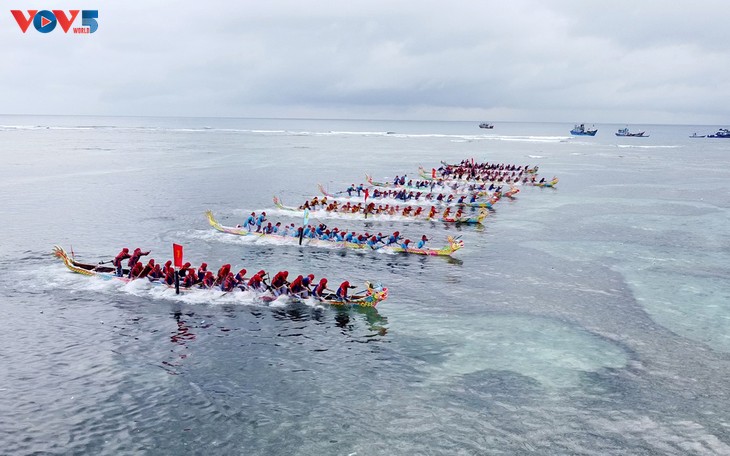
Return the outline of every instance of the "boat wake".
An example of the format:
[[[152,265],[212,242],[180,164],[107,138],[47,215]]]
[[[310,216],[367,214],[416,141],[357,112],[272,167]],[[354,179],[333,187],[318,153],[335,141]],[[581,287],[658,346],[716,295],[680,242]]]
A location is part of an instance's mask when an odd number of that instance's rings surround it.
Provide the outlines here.
[[[671,149],[680,148],[683,146],[677,145],[634,145],[622,144],[618,144],[617,147],[620,148],[625,148],[648,149]]]
[[[301,246],[297,237],[285,238],[281,238],[254,236],[234,236],[216,231],[206,230],[191,230],[191,231],[180,233],[180,237],[184,237],[193,240],[202,240],[207,242],[212,241],[241,246],[279,246],[303,247],[309,247],[312,239],[303,239]],[[397,255],[397,253],[389,250],[377,249],[373,252],[369,249],[349,249],[343,246],[342,243],[318,241],[313,247],[332,250],[346,250],[355,254],[365,255],[374,253],[388,255]]]

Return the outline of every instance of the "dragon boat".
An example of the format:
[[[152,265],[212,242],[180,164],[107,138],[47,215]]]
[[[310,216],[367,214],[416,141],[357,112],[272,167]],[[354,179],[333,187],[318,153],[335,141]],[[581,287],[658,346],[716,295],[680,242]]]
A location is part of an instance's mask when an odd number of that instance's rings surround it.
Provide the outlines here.
[[[486,208],[491,209],[496,202],[503,196],[511,198],[520,190],[513,186],[510,190],[504,193],[500,192],[489,192],[481,191],[476,193],[478,197],[487,197],[490,199],[486,201],[463,202],[453,201],[453,193],[448,193],[452,197],[452,201],[434,199],[434,193],[428,193],[421,191],[416,192],[418,196],[409,197],[407,200],[400,199],[390,196],[380,196],[368,195],[369,201],[376,201],[391,205],[398,205],[403,204],[428,207],[429,206],[441,207],[452,206],[478,208]],[[328,192],[322,184],[318,184],[318,188],[321,194],[330,199],[343,202],[366,202],[364,195],[356,196],[347,196],[343,194],[347,191],[332,193]]]
[[[546,182],[541,183],[533,179],[537,178],[536,172],[528,172],[529,179],[519,179],[508,181],[490,180],[486,181],[479,179],[462,179],[440,176],[433,178],[423,167],[419,167],[419,175],[425,180],[437,180],[444,183],[453,182],[457,182],[463,184],[471,183],[472,184],[482,184],[488,182],[495,184],[506,185],[510,185],[510,190],[503,193],[503,196],[511,197],[520,190],[515,185],[530,186],[555,186],[558,182],[558,178],[554,177],[548,182],[552,185],[542,185]],[[531,169],[532,170],[537,170],[537,166]]]
[[[384,188],[392,190],[399,190],[420,191],[425,193],[432,192],[437,192],[458,195],[470,195],[475,193],[479,196],[485,196],[489,194],[489,186],[487,182],[459,182],[454,180],[440,179],[433,180],[429,184],[425,180],[420,182],[427,185],[395,184],[388,182],[375,181],[372,176],[366,173],[366,180],[370,186]],[[505,182],[499,184],[507,184]]]
[[[131,279],[126,276],[130,270],[124,269],[122,278],[116,275],[116,268],[99,264],[92,264],[82,263],[69,256],[61,246],[54,246],[53,254],[63,261],[64,265],[72,272],[105,280],[115,280],[127,283],[133,280],[145,280],[143,279]],[[366,281],[365,290],[361,293],[351,295],[344,300],[339,300],[332,292],[317,298],[305,298],[336,306],[348,306],[375,307],[378,303],[388,299],[388,288]],[[277,299],[270,291],[262,292],[235,288],[231,293],[253,293],[261,300],[267,302]],[[179,287],[181,293],[204,293],[211,290],[198,286],[188,288]],[[161,281],[150,280],[149,283],[158,286],[174,289],[175,287]],[[301,301],[301,298],[288,296],[292,299]]]
[[[440,162],[444,167],[451,168],[476,167],[478,168],[490,165],[487,163],[475,163],[473,158],[470,160],[464,160],[459,164],[450,164],[442,160]],[[539,171],[539,166],[529,167],[529,165],[524,166],[520,165],[510,164],[501,164],[498,166],[505,166],[510,168],[510,172],[511,170],[516,167],[515,171],[522,170],[522,172],[529,174],[535,174]]]
[[[332,246],[351,249],[361,251],[381,251],[424,255],[431,256],[449,256],[464,246],[463,241],[447,236],[448,245],[438,249],[427,248],[423,249],[414,248],[403,249],[402,247],[393,245],[388,246],[384,245],[377,248],[372,248],[365,244],[342,241],[333,241],[314,238],[303,238],[303,245],[323,247],[326,246]],[[211,226],[217,230],[225,233],[242,236],[254,236],[262,238],[267,238],[278,239],[296,245],[299,241],[298,237],[286,236],[274,234],[267,234],[251,232],[244,228],[225,226],[220,224],[213,215],[212,211],[208,210],[206,215]]]
[[[310,215],[314,217],[325,218],[349,218],[381,220],[392,220],[392,217],[400,217],[409,221],[438,221],[447,223],[470,224],[481,224],[488,213],[486,209],[481,209],[477,214],[470,216],[450,217],[443,217],[440,215],[430,218],[426,216],[404,216],[401,214],[391,213],[364,212],[363,208],[355,212],[347,211],[349,212],[332,211],[324,209],[320,209],[310,208]],[[279,209],[296,213],[299,215],[303,215],[305,209],[285,206],[279,197],[273,196],[274,205]]]
[[[532,185],[538,187],[549,187],[551,188],[556,186],[559,181],[558,177],[553,177],[550,181],[538,182],[533,183]]]

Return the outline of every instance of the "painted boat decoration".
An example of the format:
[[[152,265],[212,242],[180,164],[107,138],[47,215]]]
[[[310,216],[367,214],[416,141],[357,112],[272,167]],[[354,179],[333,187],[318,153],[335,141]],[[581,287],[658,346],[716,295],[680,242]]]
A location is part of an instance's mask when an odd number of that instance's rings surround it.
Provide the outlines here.
[[[646,135],[645,132],[646,131],[631,133],[628,128],[622,128],[624,129],[619,129],[615,134],[616,136],[623,137],[648,137],[651,135]]]
[[[584,124],[576,124],[572,130],[570,131],[571,135],[580,136],[595,136],[598,130],[594,128],[596,127],[590,128],[586,128]]]
[[[316,238],[310,238],[304,237],[302,245],[321,247],[332,247],[332,246],[362,251],[381,251],[401,253],[417,254],[431,256],[448,256],[462,248],[464,244],[462,240],[457,240],[450,236],[447,239],[449,244],[439,249],[426,248],[422,249],[413,248],[403,249],[402,247],[394,245],[388,246],[384,245],[374,249],[366,244],[342,241],[323,240]],[[254,236],[262,238],[269,238],[278,239],[294,245],[298,245],[299,241],[298,237],[250,232],[244,228],[225,226],[220,224],[215,218],[211,210],[207,210],[206,215],[210,225],[218,231],[234,235],[243,236]]]
[[[554,178],[549,181],[543,181],[534,183],[533,185],[539,187],[549,187],[551,188],[556,186],[559,181],[560,180],[556,177],[552,177]]]
[[[312,299],[335,306],[350,306],[373,307],[388,298],[388,289],[379,284],[375,284],[365,281],[365,291],[359,294],[354,294],[343,300],[338,300],[334,294],[327,294],[319,298],[306,298]],[[64,262],[65,266],[72,272],[105,280],[117,280],[123,282],[129,282],[133,280],[145,280],[143,279],[132,279],[125,277],[119,277],[115,275],[115,268],[98,264],[88,264],[79,262],[69,256],[61,246],[54,246],[53,254]],[[262,301],[270,301],[276,299],[270,292],[258,292],[236,288],[231,293],[247,292],[256,294]],[[195,286],[190,288],[180,287],[180,292],[187,293],[203,293],[210,290]],[[149,280],[153,285],[169,288],[175,288],[163,282]],[[289,296],[290,299],[301,300],[300,298]],[[128,274],[129,270],[123,270],[124,275]]]
[[[310,208],[312,216],[323,218],[331,217],[334,218],[348,218],[382,220],[393,220],[392,217],[401,217],[405,220],[412,221],[439,221],[447,223],[472,224],[480,224],[488,214],[487,210],[483,209],[475,215],[469,216],[462,215],[451,217],[443,217],[440,213],[433,217],[427,217],[426,215],[412,216],[404,216],[396,213],[390,214],[371,212],[365,212],[365,207],[362,207],[354,212],[347,212],[331,211],[323,209],[314,209]],[[274,196],[273,200],[276,207],[283,210],[297,213],[299,215],[303,215],[305,209],[285,206],[279,197]]]

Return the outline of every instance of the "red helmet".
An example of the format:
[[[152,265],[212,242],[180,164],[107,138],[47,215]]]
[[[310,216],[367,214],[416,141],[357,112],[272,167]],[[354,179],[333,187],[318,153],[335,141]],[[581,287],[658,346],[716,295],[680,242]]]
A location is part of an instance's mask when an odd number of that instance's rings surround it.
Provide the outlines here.
[[[121,250],[126,253],[129,252],[129,248],[126,248],[126,247]]]
[[[201,264],[201,268],[206,269],[208,265],[206,265],[208,264],[204,262]]]

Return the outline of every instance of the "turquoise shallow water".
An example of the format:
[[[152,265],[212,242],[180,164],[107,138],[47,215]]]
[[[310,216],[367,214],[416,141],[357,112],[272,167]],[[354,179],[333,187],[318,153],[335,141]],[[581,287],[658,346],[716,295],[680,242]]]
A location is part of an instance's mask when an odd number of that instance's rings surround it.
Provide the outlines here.
[[[571,138],[570,125],[505,123],[485,133],[475,123],[312,120],[40,117],[0,117],[0,192],[3,242],[0,246],[0,307],[5,318],[0,338],[0,443],[9,454],[168,454],[186,451],[199,454],[730,454],[727,375],[730,371],[730,229],[727,224],[730,201],[729,141],[687,138],[693,132],[712,132],[717,126],[644,126],[650,138],[616,138],[612,132],[624,125],[602,125],[596,138]],[[245,212],[267,210],[275,220],[299,221],[273,209],[274,193],[295,205],[314,195],[320,182],[335,190],[364,180],[366,171],[379,179],[465,158],[540,166],[541,175],[561,178],[557,189],[523,188],[514,201],[500,201],[481,228],[430,223],[325,220],[330,226],[403,232],[412,238],[424,233],[434,240],[460,234],[466,246],[451,259],[345,252],[233,238],[210,230],[203,214],[209,208],[226,224],[242,223]],[[172,242],[182,243],[189,261],[315,274],[331,279],[379,280],[391,289],[391,297],[374,311],[336,309],[308,304],[263,304],[245,296],[210,293],[180,296],[139,283],[124,285],[73,275],[49,255],[53,244],[61,244],[86,261],[106,260],[124,246],[149,248],[156,259],[170,258]]]

